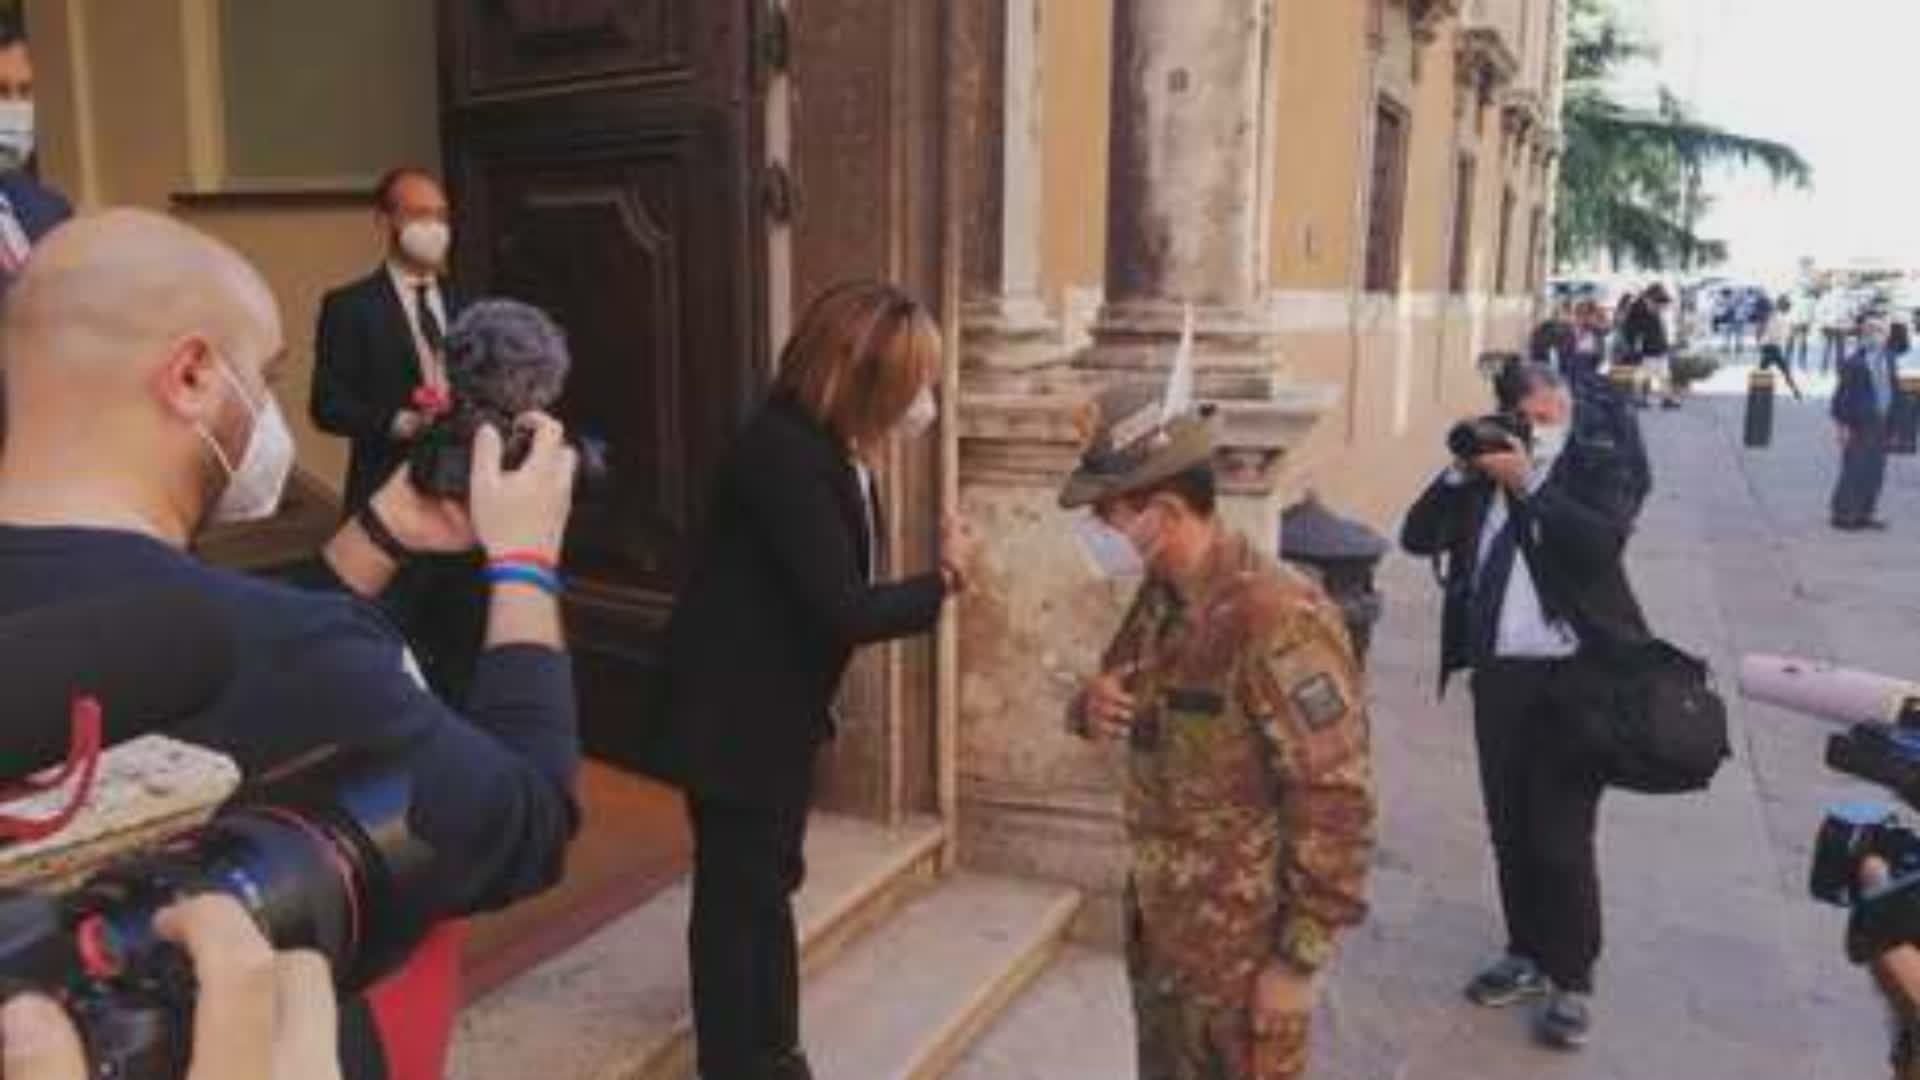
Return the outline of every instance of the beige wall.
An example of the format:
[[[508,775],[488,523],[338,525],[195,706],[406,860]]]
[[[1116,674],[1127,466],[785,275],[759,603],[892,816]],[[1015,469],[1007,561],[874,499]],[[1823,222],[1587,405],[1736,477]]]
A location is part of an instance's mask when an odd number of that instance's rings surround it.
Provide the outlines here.
[[[295,432],[302,468],[338,489],[347,456],[344,442],[314,431],[307,418],[314,322],[324,291],[368,272],[380,257],[380,242],[363,195],[348,191],[222,197],[217,178],[196,178],[191,149],[195,135],[217,130],[217,119],[198,112],[187,78],[197,0],[29,0],[29,21],[33,29],[46,179],[70,193],[82,213],[108,206],[133,205],[169,211],[234,245],[258,266],[280,300],[291,360],[277,389]],[[437,162],[439,148],[429,138],[412,150],[411,161]],[[394,75],[396,84],[407,85],[409,72],[367,71],[368,80]],[[214,193],[181,197],[212,179]]]
[[[1274,84],[1273,193],[1269,255],[1276,316],[1284,328],[1282,364],[1293,378],[1342,388],[1343,400],[1286,465],[1284,484],[1291,492],[1314,488],[1348,509],[1384,523],[1397,512],[1409,489],[1431,468],[1446,424],[1487,404],[1476,362],[1482,351],[1518,348],[1532,323],[1527,242],[1531,211],[1542,198],[1532,154],[1508,154],[1499,97],[1490,105],[1476,134],[1474,94],[1456,78],[1456,51],[1464,20],[1444,24],[1433,42],[1417,48],[1404,4],[1387,3],[1379,48],[1373,48],[1371,4],[1353,0],[1276,0],[1273,31]],[[1049,0],[1043,9],[1044,294],[1074,335],[1093,312],[1063,305],[1068,294],[1098,292],[1104,274],[1106,141],[1112,0]],[[1374,108],[1383,94],[1409,110],[1412,118],[1398,295],[1368,296],[1356,291],[1362,265]],[[1521,86],[1547,94],[1551,0],[1470,0],[1467,17],[1498,27],[1522,62]],[[1476,156],[1467,296],[1449,296],[1457,160],[1462,149]],[[1498,254],[1502,194],[1510,184],[1516,193],[1509,256],[1512,296],[1491,297]]]

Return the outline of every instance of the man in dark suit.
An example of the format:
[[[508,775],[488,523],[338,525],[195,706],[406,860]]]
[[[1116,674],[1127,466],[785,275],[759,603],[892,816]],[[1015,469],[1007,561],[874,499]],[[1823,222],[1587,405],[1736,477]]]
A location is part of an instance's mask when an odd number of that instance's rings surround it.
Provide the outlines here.
[[[1606,692],[1600,661],[1617,651],[1647,641],[1649,632],[1624,570],[1624,551],[1648,486],[1648,472],[1629,408],[1602,408],[1590,394],[1573,395],[1550,368],[1512,364],[1495,380],[1501,408],[1531,421],[1531,438],[1513,438],[1452,464],[1407,513],[1401,542],[1409,553],[1447,559],[1442,644],[1442,686],[1454,671],[1471,667],[1480,770],[1509,937],[1506,955],[1472,980],[1466,994],[1480,1005],[1496,1007],[1544,997],[1535,1032],[1548,1045],[1570,1049],[1584,1044],[1591,1026],[1589,998],[1601,937],[1595,830],[1604,777],[1578,737],[1581,721]]]
[[[1910,348],[1910,334],[1905,324],[1890,325],[1884,316],[1874,315],[1862,320],[1860,349],[1840,366],[1838,383],[1829,410],[1837,426],[1842,455],[1840,474],[1831,501],[1831,525],[1841,531],[1881,530],[1887,524],[1875,516],[1885,474],[1888,451],[1888,419],[1899,384],[1899,360]]]
[[[38,243],[48,232],[71,217],[71,206],[63,195],[40,182],[33,173],[36,144],[33,67],[28,43],[18,22],[0,18],[0,284],[16,276],[33,245]]]
[[[386,258],[369,276],[325,295],[318,322],[310,410],[317,428],[352,441],[343,496],[347,513],[355,515],[405,461],[412,443],[429,423],[421,394],[445,394],[447,384],[442,352],[446,330],[463,306],[458,293],[443,282],[451,240],[448,201],[440,184],[424,170],[404,166],[390,171],[375,188],[376,218],[386,241]],[[395,623],[405,633],[432,688],[455,705],[462,699],[481,638],[485,615],[484,592],[471,559],[451,558],[416,561],[391,587],[383,601]]]

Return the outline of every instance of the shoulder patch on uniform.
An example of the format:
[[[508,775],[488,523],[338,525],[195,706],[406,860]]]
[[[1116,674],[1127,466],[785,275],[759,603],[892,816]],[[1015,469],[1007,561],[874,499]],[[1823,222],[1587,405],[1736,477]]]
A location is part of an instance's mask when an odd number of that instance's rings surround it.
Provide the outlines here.
[[[1323,730],[1345,715],[1348,710],[1348,704],[1334,679],[1326,673],[1320,673],[1299,680],[1289,689],[1288,695],[1303,721],[1310,730],[1317,731]]]

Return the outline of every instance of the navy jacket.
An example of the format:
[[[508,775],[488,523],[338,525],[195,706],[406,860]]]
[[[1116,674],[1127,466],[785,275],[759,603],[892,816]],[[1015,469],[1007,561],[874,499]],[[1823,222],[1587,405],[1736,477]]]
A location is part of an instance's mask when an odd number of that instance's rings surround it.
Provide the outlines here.
[[[1830,404],[1830,414],[1836,423],[1851,428],[1870,426],[1885,420],[1887,416],[1879,410],[1873,388],[1873,377],[1866,353],[1859,350],[1840,366],[1838,383]],[[1899,356],[1889,356],[1890,379],[1894,396],[1899,394]]]
[[[22,171],[0,172],[0,194],[5,196],[30,240],[37,244],[46,234],[72,216],[72,207],[63,195]]]
[[[1603,655],[1647,641],[1651,634],[1624,570],[1625,549],[1651,482],[1632,413],[1606,410],[1601,402],[1590,399],[1576,407],[1569,443],[1541,488],[1520,502],[1513,512],[1522,526],[1518,538],[1546,615],[1567,621],[1581,640],[1583,651]],[[1470,666],[1468,631],[1469,602],[1482,526],[1495,493],[1492,482],[1475,474],[1457,485],[1444,476],[1434,481],[1405,516],[1400,540],[1410,554],[1446,560],[1440,679],[1443,687],[1452,673]],[[1623,430],[1621,415],[1633,431]]]

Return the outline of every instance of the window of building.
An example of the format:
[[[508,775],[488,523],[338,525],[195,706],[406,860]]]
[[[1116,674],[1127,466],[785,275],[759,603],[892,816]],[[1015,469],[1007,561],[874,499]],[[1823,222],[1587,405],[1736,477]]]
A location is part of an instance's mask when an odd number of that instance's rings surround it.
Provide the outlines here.
[[[1473,248],[1473,211],[1476,200],[1477,169],[1475,159],[1470,154],[1460,154],[1456,166],[1455,199],[1452,218],[1452,240],[1449,279],[1451,293],[1463,294],[1469,291]]]
[[[203,7],[212,79],[195,104],[205,111],[209,143],[196,165],[197,188],[360,188],[398,162],[433,164],[438,140],[435,5],[427,0],[199,0]]]
[[[1526,292],[1537,292],[1544,288],[1547,250],[1545,233],[1546,213],[1544,205],[1536,203],[1531,211],[1529,229],[1527,278],[1524,284]]]
[[[1381,101],[1377,114],[1370,184],[1370,205],[1365,268],[1365,288],[1372,292],[1394,292],[1398,288],[1401,239],[1404,210],[1408,152],[1410,140],[1410,119],[1406,111],[1393,102]]]
[[[1516,199],[1512,188],[1508,187],[1503,190],[1500,214],[1496,268],[1492,291],[1497,295],[1504,294],[1510,291],[1509,269],[1510,265],[1510,248]]]

